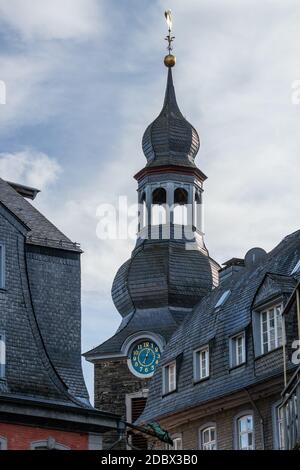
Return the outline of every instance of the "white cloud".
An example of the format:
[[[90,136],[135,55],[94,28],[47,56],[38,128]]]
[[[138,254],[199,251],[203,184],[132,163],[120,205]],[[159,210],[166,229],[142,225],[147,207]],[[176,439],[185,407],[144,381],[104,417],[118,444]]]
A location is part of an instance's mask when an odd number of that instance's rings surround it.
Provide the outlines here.
[[[100,11],[100,3],[95,0],[11,0],[0,0],[0,13],[2,21],[6,22],[26,39],[32,40],[43,39],[49,40],[54,39],[84,39],[96,34],[103,29],[104,23],[101,18]]]
[[[0,153],[0,174],[2,178],[9,181],[16,182],[35,187],[39,189],[43,189],[50,184],[55,182],[61,172],[61,168],[57,161],[43,153],[32,150],[25,150],[14,154],[6,153]]]

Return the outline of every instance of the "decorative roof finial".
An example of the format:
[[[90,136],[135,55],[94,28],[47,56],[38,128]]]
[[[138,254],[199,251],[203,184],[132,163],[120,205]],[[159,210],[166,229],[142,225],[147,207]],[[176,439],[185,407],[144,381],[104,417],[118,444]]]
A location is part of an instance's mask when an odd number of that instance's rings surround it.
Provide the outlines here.
[[[168,35],[165,39],[168,43],[168,48],[167,46],[168,52],[169,52],[167,56],[165,56],[164,62],[166,66],[170,68],[174,66],[176,62],[176,58],[171,52],[173,48],[172,45],[173,40],[174,42],[175,37],[171,35],[172,29],[172,17],[171,10],[167,10],[166,12],[165,10],[165,16],[168,27]]]

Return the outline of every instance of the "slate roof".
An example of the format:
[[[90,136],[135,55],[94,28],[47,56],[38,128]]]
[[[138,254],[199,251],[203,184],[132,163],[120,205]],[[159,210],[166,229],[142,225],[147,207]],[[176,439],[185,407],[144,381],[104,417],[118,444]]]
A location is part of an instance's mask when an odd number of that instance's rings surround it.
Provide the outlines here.
[[[0,178],[0,202],[22,222],[27,226],[29,230],[27,236],[27,243],[44,246],[49,246],[74,251],[80,251],[79,245],[74,243],[57,228],[26,199],[22,196],[7,182]]]
[[[130,260],[123,265],[116,274],[112,289],[112,297],[116,307],[121,315],[125,316],[137,309],[142,309],[172,306],[176,307],[191,308],[210,290],[217,284],[219,265],[210,258],[206,249],[197,249],[187,250],[185,241],[165,240],[144,240],[133,252]]]
[[[142,331],[150,331],[150,332],[161,336],[167,341],[169,340],[173,332],[178,327],[179,321],[189,312],[183,311],[179,311],[174,314],[168,307],[160,309],[153,309],[137,310],[123,319],[122,322],[114,336],[90,351],[84,354],[87,360],[103,355],[114,355],[120,353],[123,344],[128,337],[135,333]],[[177,318],[178,324],[176,321]]]
[[[142,144],[144,153],[148,161],[147,167],[167,165],[174,165],[192,167],[196,167],[194,161],[200,147],[200,140],[196,129],[185,119],[180,110],[177,103],[173,82],[171,68],[169,68],[165,98],[162,110],[158,117],[149,125],[144,134]]]
[[[205,402],[234,392],[244,387],[249,386],[262,379],[255,376],[255,371],[253,365],[253,346],[249,334],[248,357],[246,365],[240,370],[229,373],[229,337],[250,326],[252,317],[252,303],[268,272],[283,292],[291,292],[300,276],[299,272],[290,277],[290,273],[300,258],[300,230],[286,237],[276,248],[274,248],[268,255],[265,261],[251,270],[246,269],[240,274],[227,279],[218,287],[201,300],[190,317],[182,323],[169,342],[162,356],[161,362],[151,381],[149,396],[145,410],[139,422],[147,422],[186,409],[199,405]],[[209,380],[193,384],[193,351],[197,348],[203,346],[210,341],[211,347],[211,373]],[[178,375],[178,391],[162,398],[162,366],[179,357],[183,358]],[[215,306],[222,293],[230,288],[231,294],[221,309],[215,311]]]
[[[124,318],[116,334],[102,344],[83,355],[88,359],[98,356],[120,353],[122,345],[131,334],[141,331],[149,331],[160,335],[167,341],[183,319],[191,312],[192,307],[218,283],[218,273],[219,265],[209,257],[206,248],[187,250],[184,240],[145,240],[133,251],[131,259],[123,264],[117,273],[112,288],[112,297],[118,311]]]

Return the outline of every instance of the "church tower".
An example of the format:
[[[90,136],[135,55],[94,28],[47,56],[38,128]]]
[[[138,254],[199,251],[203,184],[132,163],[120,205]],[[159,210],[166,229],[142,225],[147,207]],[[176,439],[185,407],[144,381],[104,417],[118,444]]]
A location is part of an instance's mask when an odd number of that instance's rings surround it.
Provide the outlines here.
[[[218,283],[219,265],[210,257],[205,244],[202,218],[204,173],[195,165],[195,159],[200,147],[200,140],[197,131],[183,116],[177,103],[172,74],[176,59],[171,53],[172,48],[171,25],[169,21],[168,48],[169,52],[164,61],[167,68],[167,82],[163,106],[159,115],[147,128],[143,137],[142,145],[147,164],[135,176],[138,186],[139,218],[137,240],[130,259],[120,267],[113,282],[112,291],[113,301],[123,320],[116,333],[104,343],[85,354],[86,359],[95,365],[95,408],[108,409],[120,415],[129,422],[134,422],[141,413],[145,405],[149,383],[166,344],[180,324],[191,312],[196,303]],[[132,435],[131,445],[142,448],[145,444],[142,439]]]

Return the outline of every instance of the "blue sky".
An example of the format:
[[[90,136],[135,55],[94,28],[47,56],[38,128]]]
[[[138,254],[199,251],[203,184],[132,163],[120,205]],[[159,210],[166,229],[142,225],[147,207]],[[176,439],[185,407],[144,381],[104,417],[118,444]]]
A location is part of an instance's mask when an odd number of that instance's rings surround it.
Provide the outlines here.
[[[243,256],[250,247],[259,246],[269,250],[286,234],[299,228],[298,216],[300,207],[298,174],[300,142],[300,106],[292,103],[292,84],[300,78],[299,30],[300,8],[297,0],[276,1],[190,0],[125,0],[0,0],[0,77],[7,85],[7,105],[0,105],[0,177],[39,187],[43,190],[34,204],[69,236],[82,244],[82,289],[83,351],[88,350],[109,337],[118,326],[120,318],[111,301],[110,288],[116,270],[128,257],[133,246],[133,240],[101,241],[96,237],[97,207],[102,203],[114,203],[119,195],[127,195],[130,202],[135,202],[136,186],[132,176],[146,164],[141,148],[142,135],[147,125],[156,117],[162,105],[167,71],[162,63],[166,45],[163,39],[166,34],[163,12],[167,7],[173,11],[177,63],[174,73],[178,101],[183,113],[198,130],[202,147],[196,161],[209,178],[205,186],[205,210],[206,242],[212,256],[221,262],[233,256]],[[92,367],[84,365],[87,382],[92,393]]]

